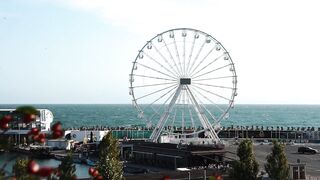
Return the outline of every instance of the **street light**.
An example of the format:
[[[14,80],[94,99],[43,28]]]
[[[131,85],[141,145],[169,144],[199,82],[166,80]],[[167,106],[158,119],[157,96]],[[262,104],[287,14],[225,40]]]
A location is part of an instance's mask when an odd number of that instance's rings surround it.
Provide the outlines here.
[[[204,159],[205,168],[204,171],[204,180],[206,180],[206,175],[207,171],[206,173],[207,169],[207,159]]]

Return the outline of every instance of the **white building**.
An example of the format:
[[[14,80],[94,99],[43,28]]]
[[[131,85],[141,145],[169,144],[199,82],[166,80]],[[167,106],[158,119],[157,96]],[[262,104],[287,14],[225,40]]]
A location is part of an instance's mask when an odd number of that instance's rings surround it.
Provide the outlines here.
[[[36,120],[28,124],[23,123],[21,119],[16,120],[14,119],[13,121],[9,122],[10,126],[10,129],[4,134],[27,134],[30,130],[31,128],[35,128],[35,127],[39,128],[42,132],[50,131],[51,124],[53,121],[53,114],[50,110],[46,109],[36,109],[39,111],[39,115],[36,119]],[[0,114],[2,115],[6,115],[11,113],[15,111],[15,109],[0,109]],[[0,130],[1,133],[3,131],[1,130]]]

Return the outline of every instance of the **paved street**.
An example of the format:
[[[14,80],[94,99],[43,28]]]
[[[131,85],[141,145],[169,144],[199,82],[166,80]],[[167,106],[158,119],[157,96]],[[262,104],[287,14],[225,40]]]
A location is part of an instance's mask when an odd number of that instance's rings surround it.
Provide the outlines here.
[[[296,163],[299,158],[301,163],[306,163],[306,167],[307,175],[314,176],[319,176],[320,178],[320,154],[301,154],[297,153],[297,150],[299,146],[304,146],[304,145],[320,150],[320,145],[318,144],[296,144],[292,145],[286,145],[286,153],[288,160],[289,163]],[[266,163],[266,157],[271,151],[272,145],[266,144],[260,145],[262,144],[254,144],[254,152],[259,163],[260,164],[260,168],[264,168],[264,164]],[[226,150],[231,152],[236,153],[237,145],[228,145],[227,147],[226,145]],[[235,154],[228,153],[227,157],[231,157],[236,158]]]

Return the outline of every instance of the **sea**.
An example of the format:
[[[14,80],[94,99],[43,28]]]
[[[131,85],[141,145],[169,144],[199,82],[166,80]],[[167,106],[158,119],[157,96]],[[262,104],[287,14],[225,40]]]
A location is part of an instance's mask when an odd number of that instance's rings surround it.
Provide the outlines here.
[[[229,112],[229,118],[221,121],[221,125],[226,127],[235,126],[267,126],[298,127],[320,127],[320,105],[247,105],[242,104],[236,105]],[[130,104],[35,104],[34,107],[39,108],[45,108],[51,110],[54,115],[54,121],[60,121],[63,125],[64,128],[91,126],[107,126],[111,127],[126,126],[145,126],[146,122],[138,117],[138,114],[135,108]],[[15,108],[22,105],[10,104],[6,105],[1,103],[0,108]],[[153,124],[158,123],[154,119]]]
[[[221,125],[226,127],[235,126],[265,126],[300,127],[320,127],[320,105],[242,105],[237,105],[232,109],[230,109],[229,118],[221,121]],[[134,107],[130,104],[36,104],[31,106],[41,109],[44,108],[51,110],[54,115],[54,121],[60,121],[63,125],[64,128],[78,127],[107,126],[111,127],[126,126],[144,126],[147,124],[142,119],[138,118],[138,114]],[[8,164],[5,169],[9,172],[11,171],[14,160],[6,161],[15,154],[8,153],[10,154],[0,154],[0,166],[7,162]],[[77,164],[77,169],[76,173],[78,177],[84,178],[88,178],[88,166],[86,165]],[[37,162],[43,165],[56,167],[61,163],[58,161],[53,159],[45,160],[38,159]],[[0,109],[15,108],[21,106],[21,104],[17,105],[13,104],[7,105],[1,104]],[[155,124],[156,120],[152,122]]]

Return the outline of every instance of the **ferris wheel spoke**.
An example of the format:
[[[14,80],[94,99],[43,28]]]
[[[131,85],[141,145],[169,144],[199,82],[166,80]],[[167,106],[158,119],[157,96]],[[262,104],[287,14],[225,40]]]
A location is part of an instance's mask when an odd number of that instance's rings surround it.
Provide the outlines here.
[[[193,82],[193,84],[195,84],[203,86],[207,86],[219,88],[225,89],[229,89],[233,90],[235,88],[231,87],[222,86],[207,84]]]
[[[195,99],[195,101],[196,99],[198,103],[202,110],[201,104],[203,104],[203,103],[198,96],[192,89],[190,86],[189,90],[191,94],[192,93]],[[190,97],[191,99],[191,96]]]
[[[220,77],[206,78],[202,79],[198,79],[192,80],[193,82],[196,81],[204,81],[209,80],[220,79],[229,78],[233,78],[237,76],[222,76]]]
[[[161,114],[159,112],[161,108],[160,106],[156,111],[155,107],[154,109],[152,105],[147,107],[144,109],[144,112],[147,108],[151,108],[153,111],[154,112],[150,117],[149,121],[151,121],[152,123],[153,118],[157,116],[155,115],[161,116]]]
[[[184,115],[185,109],[185,91],[183,91],[185,90],[181,91],[181,106],[183,106],[179,109],[181,109],[181,123],[182,131],[184,130],[185,124],[185,113]]]
[[[231,99],[225,97],[212,92],[207,90],[195,85],[192,85],[192,86],[197,88],[203,91],[213,95],[221,98],[226,100],[231,101]]]
[[[192,71],[190,68],[190,73],[192,77],[193,72],[203,63],[212,52],[216,47],[215,45],[202,59]]]
[[[170,79],[158,77],[150,76],[135,74],[130,74],[134,76],[149,78],[154,79],[164,80],[171,81],[175,81],[175,82],[178,80],[174,79]]]
[[[157,115],[160,115],[160,113],[158,113],[156,109],[155,111],[153,107],[150,108],[155,112],[151,117],[150,115],[150,120],[148,120],[152,122],[153,118]]]
[[[186,69],[185,61],[185,57],[186,43],[186,39],[184,35],[183,40],[183,75],[186,76],[186,70],[185,67]]]
[[[180,77],[182,74],[179,70],[179,69],[176,62],[175,61],[170,50],[167,45],[167,44],[163,38],[163,41],[162,41],[164,44],[167,51],[168,52],[171,59],[173,61],[176,68]]]
[[[176,52],[176,56],[178,60],[178,65],[179,63],[181,75],[183,75],[183,69],[181,63],[179,52],[178,50],[176,40],[174,35],[173,37],[175,50]]]
[[[225,65],[221,67],[215,69],[207,72],[199,75],[195,77],[192,78],[195,79],[197,78],[211,73],[222,69],[232,65],[233,64],[228,64],[226,65]]]
[[[172,118],[171,127],[173,127],[175,122],[177,111],[177,110],[176,108]]]
[[[155,111],[155,115],[160,115],[156,109],[152,106],[150,106],[153,111],[154,113]],[[152,118],[153,120],[153,117]]]
[[[147,87],[158,86],[172,84],[176,84],[176,82],[169,82],[167,83],[163,83],[153,84],[141,85],[137,86],[133,86],[132,88],[136,88]]]
[[[164,101],[163,105],[164,105],[174,96],[175,92],[174,90],[169,97]],[[175,87],[174,89],[176,89]]]
[[[200,92],[194,88],[191,88],[191,89],[200,95],[204,98],[209,102],[213,104],[219,111],[224,112],[224,110],[220,107],[213,101],[206,96],[204,95]]]
[[[190,53],[188,57],[188,61],[186,71],[187,74],[190,64],[190,63],[192,56],[194,48],[195,42],[197,38],[195,37],[197,36],[195,33],[194,37],[190,51]]]
[[[171,78],[176,79],[176,77],[174,77],[165,73],[162,72],[153,68],[148,66],[141,63],[136,62],[136,64],[138,64],[146,68],[154,71],[158,73],[162,74]]]
[[[175,74],[167,68],[160,63],[155,59],[145,52],[142,53],[144,54],[154,62],[164,69],[171,74],[176,77],[178,76]]]
[[[161,105],[158,109],[158,111],[151,116],[153,117],[157,114],[159,114],[161,116],[158,112],[160,111],[161,107],[163,106],[164,107],[165,107],[166,103],[172,98],[175,98],[173,96],[177,93],[174,91],[166,100],[162,105],[162,106]],[[170,115],[170,113],[168,116],[169,119]],[[162,124],[166,122],[161,122]],[[164,126],[160,127],[163,128],[163,127]]]
[[[191,88],[195,93],[195,94],[199,94],[197,95],[201,96],[217,107],[223,114],[224,110],[222,109],[215,103],[207,97],[205,96],[200,92],[195,89]],[[212,118],[216,121],[217,121],[217,118],[213,115],[212,114],[206,107],[204,107],[207,112],[208,113],[209,113]],[[205,106],[206,103],[202,102],[199,97],[199,103],[200,101],[202,105]]]
[[[172,91],[177,88],[177,85],[174,86],[174,87],[162,95],[151,103],[149,104],[151,105],[155,103],[167,95]]]
[[[214,122],[218,121],[217,120],[212,114],[205,106],[204,103],[200,100],[201,99],[197,97],[196,92],[195,95],[194,93],[196,100],[197,98],[200,103],[200,105],[202,108],[203,109],[207,112]]]
[[[161,116],[161,114],[159,112],[161,108],[160,106],[158,109],[155,109],[152,105],[151,103],[150,105],[149,105],[142,110],[144,111],[149,108],[151,108],[152,109],[154,113],[150,116],[150,120],[148,121],[152,121],[153,118],[157,115]]]
[[[191,77],[195,76],[197,74],[205,69],[218,60],[222,57],[223,57],[223,54],[221,55],[216,58],[211,62],[206,65],[195,73],[193,75],[194,70],[191,74],[192,74]],[[195,67],[194,71],[196,69]]]
[[[177,102],[174,106],[177,110],[179,107],[180,111],[181,112],[182,112],[180,108],[181,107],[183,96],[182,98],[183,94],[182,96],[183,92],[182,90],[177,100]],[[183,122],[181,118],[181,127],[183,127],[182,124],[183,126]]]
[[[192,114],[191,110],[192,111],[191,105],[192,107],[193,105],[190,94],[188,93],[190,92],[186,92],[187,96],[188,105],[188,109],[189,113],[192,126],[195,127],[194,124],[194,120]]]
[[[186,71],[188,71],[188,75],[190,75],[190,72],[192,69],[199,56],[202,51],[204,46],[206,43],[206,41],[204,41],[199,50],[198,51],[198,52],[191,65],[191,67]]]
[[[174,86],[178,86],[174,84],[174,85],[169,86],[161,89],[159,90],[154,91],[146,95],[142,96],[138,98],[135,99],[138,100],[149,96],[157,93],[165,90],[170,88]]]
[[[205,129],[208,128],[208,124],[207,124],[206,120],[205,120],[201,117],[203,113],[203,109],[199,103],[200,103],[198,99],[199,98],[196,98],[195,94],[192,92],[190,88],[188,88],[189,99],[190,99],[194,109],[196,112],[197,114],[198,112],[198,116],[197,118],[202,125]]]
[[[212,121],[211,123],[208,119],[208,128],[211,128],[209,127],[213,128],[214,124],[216,124],[220,122],[221,121],[221,117],[224,117],[222,116],[221,116],[217,119],[208,109],[205,104],[206,103],[204,103],[200,100],[201,99],[196,97],[198,96],[194,93],[193,93],[195,97],[196,98],[197,98],[200,103],[201,108],[205,110],[206,113],[207,111],[207,114],[211,117]],[[224,110],[223,113],[224,115]]]
[[[212,113],[206,108],[204,104],[202,104],[202,106],[212,119],[214,123],[215,122],[219,122],[218,121],[216,117],[215,118],[213,114],[212,116]],[[211,124],[212,124],[212,123],[211,122]]]
[[[174,73],[175,72],[177,78],[179,76],[179,72],[171,65],[171,62],[170,64],[166,57],[164,57],[164,56],[154,44],[152,43],[154,48],[156,51],[167,64],[171,69]]]
[[[159,98],[154,101],[145,108],[146,109],[153,105],[155,103],[162,98],[168,94],[169,94],[171,95],[163,102],[165,103],[162,103],[162,106],[166,106],[164,105],[172,98],[175,93],[175,91],[174,91],[170,94],[170,90],[169,92],[165,94]],[[158,113],[160,111],[161,107],[160,105],[156,113]],[[176,89],[176,87],[174,87],[171,91],[174,89]],[[153,117],[155,114],[152,115],[152,116]]]
[[[190,106],[192,105],[190,105],[191,103],[189,99],[190,99],[188,92],[186,93],[187,95],[187,106],[190,118],[191,124],[191,126],[195,132],[195,126],[194,121],[191,110]]]

